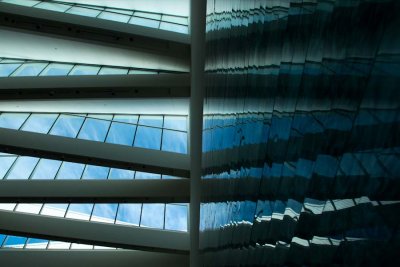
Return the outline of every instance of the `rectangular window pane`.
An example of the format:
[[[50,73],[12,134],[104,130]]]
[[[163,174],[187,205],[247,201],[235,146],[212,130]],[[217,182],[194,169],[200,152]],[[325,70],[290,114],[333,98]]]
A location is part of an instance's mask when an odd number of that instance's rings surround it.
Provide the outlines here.
[[[69,137],[75,138],[84,120],[84,118],[83,117],[67,115],[60,115],[49,134],[55,135]]]
[[[35,6],[35,8],[40,8],[55,11],[60,12],[64,12],[72,6],[60,4],[57,3],[57,4],[43,2]]]
[[[4,63],[4,59],[1,65],[0,63],[0,77],[7,77],[15,71],[21,64],[2,64]]]
[[[84,220],[88,221],[93,208],[93,204],[70,204],[70,205],[67,212],[66,218],[78,219],[79,220]]]
[[[127,224],[139,226],[141,211],[142,204],[120,204],[118,210],[117,218],[116,223],[119,224]]]
[[[103,142],[105,140],[108,129],[110,125],[110,121],[101,120],[89,118],[88,117],[85,121],[83,126],[79,134],[78,138],[83,139],[95,141],[99,141]]]
[[[44,159],[40,159],[40,160],[33,173],[31,179],[55,179],[57,172],[60,167],[62,162],[57,160]]]
[[[15,203],[0,203],[0,210],[6,210],[13,211],[16,205]]]
[[[110,223],[114,223],[115,218],[116,216],[118,204],[95,204],[93,212],[91,219],[91,221],[103,222]]]
[[[71,244],[71,243],[64,242],[60,241],[50,241],[48,247],[48,249],[69,249]]]
[[[135,132],[136,128],[136,126],[128,124],[123,123],[113,122],[108,133],[106,142],[109,143],[119,144],[132,146]]]
[[[3,179],[6,174],[11,166],[14,162],[16,158],[17,157],[0,157],[0,179]]]
[[[16,211],[21,212],[33,214],[39,214],[40,210],[42,206],[42,204],[37,204],[21,203],[17,205]]]
[[[71,64],[67,64],[51,63],[41,72],[40,76],[66,76],[72,68],[74,66]]]
[[[158,20],[153,20],[145,18],[136,17],[132,17],[130,21],[128,22],[131,24],[137,25],[154,28],[158,28],[160,23]]]
[[[114,8],[106,8],[105,11],[112,13],[124,14],[125,15],[131,16],[133,13],[133,11],[129,10]]]
[[[135,139],[134,146],[139,147],[153,149],[159,150],[160,149],[161,139],[161,129],[152,128],[141,126],[139,126],[137,130],[136,136]]]
[[[97,17],[99,18],[109,20],[126,23],[129,21],[130,16],[122,14],[120,14],[109,12],[104,11]]]
[[[28,239],[24,237],[12,236],[8,236],[4,242],[3,247],[6,248],[23,248],[27,240]]]
[[[162,21],[164,21],[174,23],[186,25],[188,25],[188,18],[179,17],[166,15],[163,15],[162,17]]]
[[[13,167],[7,176],[7,179],[28,179],[39,159],[37,158],[32,157],[20,156],[16,161]]]
[[[82,178],[85,179],[107,179],[109,168],[107,167],[95,166],[91,165],[87,165],[83,174]]]
[[[111,168],[108,179],[133,179],[134,177],[135,171],[121,169]]]
[[[45,204],[42,209],[40,214],[43,215],[58,217],[64,217],[66,211],[68,206],[68,204],[56,204],[50,203],[52,204]]]
[[[98,10],[86,8],[74,6],[66,12],[66,13],[78,15],[82,16],[95,17],[102,11]]]
[[[76,65],[71,71],[69,75],[97,75],[98,71],[99,71],[100,67],[96,66],[90,66],[80,65]]]
[[[141,125],[148,126],[159,127],[161,128],[163,124],[163,117],[161,116],[151,116],[141,115],[139,120],[139,124]]]
[[[98,74],[101,75],[123,75],[128,73],[128,69],[112,68],[106,67],[102,67]]]
[[[25,63],[13,73],[12,74],[11,76],[36,76],[46,67],[48,63]]]
[[[138,118],[138,116],[136,115],[115,115],[113,119],[113,121],[122,122],[128,123],[137,124]]]
[[[161,175],[159,174],[143,172],[136,171],[135,178],[136,179],[160,179],[161,177]]]
[[[162,127],[175,130],[187,131],[187,117],[183,116],[165,116],[164,121],[164,126]]]
[[[186,34],[188,33],[188,26],[184,26],[176,24],[174,24],[166,22],[161,22],[160,27],[160,29],[181,33]]]
[[[80,179],[82,175],[85,166],[84,164],[68,162],[63,162],[58,174],[57,175],[57,179]]]
[[[169,230],[186,231],[187,231],[187,219],[188,221],[187,214],[188,214],[187,209],[187,205],[166,204],[166,208],[165,229]]]
[[[163,229],[164,221],[164,212],[165,204],[143,204],[143,208],[142,213],[141,222],[140,226]]]
[[[19,129],[26,119],[28,118],[29,114],[27,113],[2,113],[0,116],[0,127],[4,128],[15,129]]]
[[[38,3],[39,3],[39,1],[33,0],[2,0],[2,2],[15,4],[18,5],[27,6],[31,7]]]
[[[46,249],[47,245],[49,241],[47,240],[33,238],[29,238],[27,243],[26,246],[27,249]]]
[[[152,71],[142,70],[138,70],[132,69],[134,70],[130,70],[128,74],[157,74],[157,71]]]
[[[42,133],[48,133],[48,132],[56,119],[58,115],[56,114],[32,114],[21,129],[26,131]]]
[[[187,152],[187,133],[168,130],[163,130],[162,150],[167,151],[186,154]]]
[[[135,11],[133,15],[137,17],[146,18],[156,20],[161,20],[161,15],[159,14],[149,13],[137,11]]]

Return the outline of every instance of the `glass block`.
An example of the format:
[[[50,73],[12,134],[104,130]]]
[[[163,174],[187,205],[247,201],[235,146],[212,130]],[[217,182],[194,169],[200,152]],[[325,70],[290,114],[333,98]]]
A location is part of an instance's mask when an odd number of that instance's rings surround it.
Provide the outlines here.
[[[71,71],[69,74],[70,75],[97,75],[98,71],[99,71],[100,67],[96,66],[76,65]]]
[[[87,165],[84,172],[82,176],[82,179],[107,179],[108,175],[109,169],[108,167],[97,166],[91,165]]]
[[[27,131],[41,133],[48,133],[48,132],[56,119],[58,115],[59,114],[31,114],[31,115],[25,123],[21,129]]]
[[[108,179],[133,179],[135,174],[135,171],[120,169],[115,168],[111,168]]]
[[[63,162],[61,167],[57,175],[57,178],[55,179],[80,179],[82,175],[85,166],[84,164],[68,162]]]
[[[126,224],[139,226],[141,213],[142,204],[120,204],[118,210],[118,212],[116,220],[116,224]]]
[[[166,204],[165,225],[165,229],[170,230],[183,231],[187,231],[188,209],[187,205]]]
[[[118,204],[95,204],[92,215],[91,220],[92,221],[110,223],[114,223],[115,218],[117,212]]]
[[[142,126],[138,126],[135,139],[134,144],[135,147],[139,147],[158,150],[160,149],[161,139],[161,129],[153,128]]]
[[[7,176],[7,179],[28,179],[36,165],[39,159],[37,158],[32,157],[20,156],[16,161],[13,167]]]
[[[55,179],[56,174],[60,167],[62,162],[57,160],[45,159],[41,158],[33,173],[31,179]]]
[[[50,134],[55,135],[69,137],[75,138],[80,128],[83,123],[84,119],[83,117],[68,115],[64,115],[62,114],[57,120],[50,132]]]
[[[187,152],[187,133],[168,130],[164,130],[163,133],[162,146],[161,150],[166,151],[180,153],[186,154]]]
[[[71,243],[59,241],[49,241],[48,248],[49,249],[69,249],[71,245]]]
[[[143,204],[143,206],[141,220],[140,226],[153,228],[162,229],[163,229],[164,223],[164,212],[165,204]]]
[[[90,217],[93,208],[93,204],[70,204],[67,212],[66,217],[67,218],[82,220],[88,221]]]
[[[28,117],[29,115],[29,113],[2,113],[0,116],[0,127],[4,128],[13,129],[19,129]]]
[[[68,74],[73,67],[75,65],[69,64],[51,63],[40,73],[40,76],[64,76],[68,75]]]
[[[26,63],[21,65],[16,71],[11,74],[11,76],[38,76],[41,71],[49,64],[47,63]]]
[[[7,77],[15,71],[21,64],[2,64],[4,63],[4,59],[0,65],[0,77]]]
[[[124,75],[128,73],[128,69],[117,68],[103,67],[102,67],[99,72],[98,75]]]
[[[125,123],[113,122],[108,133],[106,141],[108,143],[118,144],[132,146],[135,133],[136,129],[136,125],[127,124]]]

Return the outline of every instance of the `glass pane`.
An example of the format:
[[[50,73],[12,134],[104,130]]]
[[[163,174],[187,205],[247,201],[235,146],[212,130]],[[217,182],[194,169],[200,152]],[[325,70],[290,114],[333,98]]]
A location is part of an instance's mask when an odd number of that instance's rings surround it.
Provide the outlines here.
[[[140,226],[163,229],[164,221],[164,210],[165,204],[143,204],[143,208],[142,213],[141,222]]]
[[[17,205],[16,211],[21,212],[33,214],[39,214],[40,210],[42,206],[42,204],[36,204],[22,203]]]
[[[31,179],[55,179],[57,172],[60,167],[62,162],[60,161],[48,159],[40,159],[40,160],[32,175]]]
[[[0,157],[0,179],[3,179],[9,169],[13,163],[15,161],[16,157]]]
[[[32,157],[20,156],[16,161],[13,167],[7,176],[7,179],[28,179],[39,159],[37,158]]]
[[[164,121],[164,128],[166,128],[176,130],[187,131],[187,117],[183,116],[165,116]]]
[[[42,209],[41,213],[39,214],[44,215],[58,217],[64,217],[66,211],[68,206],[68,204],[45,204]]]
[[[160,27],[160,29],[181,33],[187,34],[188,32],[188,26],[184,26],[170,23],[166,22],[161,22]]]
[[[70,249],[77,249],[81,250],[84,249],[89,250],[93,249],[93,245],[81,244],[76,243],[72,243]]]
[[[161,129],[152,128],[141,126],[139,126],[137,130],[136,136],[135,139],[134,146],[139,147],[153,149],[159,150],[160,149],[161,137]]]
[[[122,122],[128,123],[137,124],[138,118],[138,116],[136,115],[115,115],[113,119],[113,121]]]
[[[8,236],[4,242],[3,247],[6,248],[23,248],[27,239],[28,238],[22,237],[12,236]]]
[[[143,172],[136,171],[135,178],[136,179],[160,179],[161,177],[161,175],[159,174]]]
[[[141,125],[157,127],[159,127],[161,128],[163,124],[163,117],[161,116],[148,116],[142,115],[141,117],[140,115],[139,124]]]
[[[84,118],[83,117],[67,115],[60,115],[49,134],[55,135],[69,137],[75,138],[84,120]]]
[[[21,64],[0,64],[0,77],[7,77],[17,69]],[[1,63],[4,63],[4,59],[3,62]]]
[[[93,204],[70,204],[70,205],[67,212],[66,218],[71,218],[75,219],[84,220],[88,221],[93,208]]]
[[[43,2],[35,6],[35,8],[40,8],[55,11],[60,12],[64,12],[72,6],[60,4],[57,3],[57,4]]]
[[[186,154],[187,152],[187,133],[168,130],[163,130],[162,150],[167,151]]]
[[[0,116],[0,127],[12,129],[19,129],[26,119],[28,118],[29,114],[27,113],[2,113]]]
[[[132,17],[130,21],[128,22],[131,24],[145,26],[145,27],[158,28],[160,23],[160,22],[156,20],[146,19],[147,18]]]
[[[157,74],[157,71],[150,71],[142,70],[138,70],[132,69],[134,70],[130,70],[128,74]]]
[[[83,139],[95,141],[99,141],[103,142],[105,140],[109,126],[110,126],[110,121],[101,120],[89,118],[87,118],[78,136],[78,138]]]
[[[156,20],[161,20],[161,15],[159,14],[149,13],[137,11],[132,14],[137,17],[146,18]]]
[[[48,63],[25,63],[12,74],[11,76],[36,76],[46,67]]]
[[[134,171],[121,169],[111,168],[108,179],[133,179],[134,177],[135,172]]]
[[[66,76],[72,68],[75,65],[69,64],[64,64],[54,63],[50,63],[40,75],[41,76]]]
[[[2,246],[4,239],[5,241],[6,236],[7,235],[0,234],[0,247]]]
[[[106,142],[109,143],[119,144],[132,146],[135,132],[136,128],[136,126],[124,123],[113,122],[108,133]]]
[[[104,167],[91,165],[87,165],[83,174],[82,178],[85,179],[107,179],[109,169],[108,167]]]
[[[102,11],[98,10],[86,8],[74,6],[66,12],[66,13],[78,15],[82,16],[95,17]]]
[[[188,221],[187,214],[187,205],[183,205],[167,204],[166,207],[165,229],[172,230],[183,231],[187,231],[187,219]]]
[[[27,6],[31,7],[36,4],[40,2],[39,1],[33,0],[2,0],[2,2],[14,4],[18,5]]]
[[[61,167],[57,176],[57,179],[80,179],[82,175],[85,166],[84,164],[68,162],[63,162],[62,166]]]
[[[105,11],[112,13],[124,14],[125,15],[131,16],[133,13],[133,11],[129,10],[120,9],[110,8],[106,8]]]
[[[21,129],[27,131],[42,133],[48,133],[48,132],[56,119],[58,115],[59,114],[32,114]]]
[[[101,75],[123,75],[128,73],[128,69],[113,68],[107,67],[102,67],[98,74]]]
[[[114,223],[115,218],[116,216],[118,204],[95,204],[93,212],[91,219],[91,221],[103,222],[110,223]]]
[[[97,75],[98,71],[99,71],[100,67],[96,66],[90,66],[80,65],[76,65],[72,70],[69,75]]]
[[[44,249],[46,248],[49,241],[47,240],[33,238],[29,238],[27,243],[26,246],[27,249]]]
[[[129,21],[130,16],[126,15],[109,12],[104,11],[97,17],[99,18],[109,20],[126,23]]]
[[[143,204],[120,204],[118,210],[118,212],[116,222],[118,224],[129,224],[138,226],[140,222],[141,209],[142,205]]]
[[[48,247],[48,249],[69,249],[71,244],[71,243],[64,242],[60,241],[50,241]]]
[[[162,21],[164,21],[174,23],[186,25],[188,25],[188,18],[179,17],[166,15],[163,15],[162,17]]]

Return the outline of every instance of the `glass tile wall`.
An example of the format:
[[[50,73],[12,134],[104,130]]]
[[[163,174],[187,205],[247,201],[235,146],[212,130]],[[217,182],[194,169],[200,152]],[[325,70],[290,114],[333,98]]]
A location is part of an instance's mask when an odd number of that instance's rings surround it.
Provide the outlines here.
[[[124,9],[93,5],[49,0],[44,1],[30,0],[0,0],[1,2],[25,6],[70,14],[95,18],[137,25],[169,31],[185,34],[188,34],[188,17],[182,16],[149,12],[145,11]]]
[[[397,85],[400,81],[400,39],[397,30],[400,26],[397,14],[400,10],[399,1],[266,1],[237,1],[209,0],[207,6],[206,45],[206,89],[203,126],[203,178],[200,231],[200,245],[204,258],[204,266],[318,266],[329,265],[352,266],[373,266],[390,265],[398,261],[399,239],[400,153],[400,94]]]
[[[96,114],[69,114],[47,113],[14,113],[4,112],[0,114],[0,127],[18,130],[27,131],[73,138],[130,146],[187,154],[187,117],[174,115],[128,115]]]

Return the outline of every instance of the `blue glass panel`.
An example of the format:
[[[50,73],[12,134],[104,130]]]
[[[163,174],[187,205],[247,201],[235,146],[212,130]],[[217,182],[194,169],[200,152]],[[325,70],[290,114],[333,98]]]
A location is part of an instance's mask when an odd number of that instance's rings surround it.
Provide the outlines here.
[[[140,226],[162,229],[163,229],[164,221],[164,212],[165,204],[143,204],[141,222]]]
[[[29,238],[27,242],[26,247],[28,249],[44,249],[46,248],[49,241],[48,240],[32,238]]]
[[[161,129],[152,128],[141,126],[139,126],[137,130],[136,136],[135,139],[134,146],[139,147],[153,149],[159,150],[160,149],[161,137]]]
[[[97,119],[87,118],[84,123],[80,132],[78,136],[78,138],[83,139],[95,141],[99,141],[103,142],[105,140],[109,126],[110,126],[110,121],[102,120]]]
[[[5,241],[6,236],[2,234],[0,234],[0,247],[2,246],[4,239]]]
[[[84,120],[84,118],[83,117],[67,115],[60,115],[49,134],[55,135],[69,137],[75,138]]]
[[[187,133],[168,130],[163,130],[162,150],[167,151],[181,153],[187,154]]]
[[[7,179],[28,179],[39,159],[38,158],[21,156],[22,157],[18,157],[18,158],[14,165],[12,169],[7,176]]]
[[[114,122],[111,125],[106,141],[107,143],[111,143],[132,146],[135,132],[136,128],[136,126],[124,123]]]
[[[59,114],[32,114],[25,123],[21,129],[27,131],[42,133],[47,133],[50,129],[56,119],[58,115]]]
[[[113,119],[113,121],[122,122],[128,123],[137,124],[138,118],[138,116],[136,115],[115,115]]]
[[[12,129],[19,129],[26,119],[28,118],[29,114],[27,113],[2,113],[0,116],[0,127]]]
[[[46,159],[40,159],[40,160],[34,171],[32,176],[31,179],[54,179],[61,164],[61,161]]]
[[[82,178],[85,179],[107,179],[109,169],[108,167],[104,167],[91,165],[87,165],[83,174]]]
[[[187,117],[183,116],[165,116],[164,121],[164,128],[172,129],[176,130],[187,131]]]
[[[66,215],[66,218],[70,218],[82,220],[89,220],[90,216],[91,213],[93,208],[93,204],[70,204]]]
[[[187,206],[185,205],[180,205],[168,204],[166,205],[165,224],[165,229],[172,230],[183,231],[187,231]]]
[[[82,175],[85,165],[83,164],[68,162],[63,162],[58,174],[57,175],[57,179],[80,179]]]
[[[141,213],[142,204],[120,204],[118,210],[118,212],[116,222],[118,224],[126,224],[139,225]]]
[[[161,177],[161,175],[159,174],[143,172],[136,171],[135,178],[136,179],[160,179]]]
[[[76,65],[71,71],[69,74],[70,75],[97,75],[98,71],[99,71],[100,67],[96,66]]]
[[[141,115],[139,120],[139,124],[142,125],[148,126],[159,127],[161,128],[163,124],[163,117],[161,116],[151,116]]]
[[[64,76],[68,75],[68,74],[74,65],[70,64],[51,63],[40,73],[40,76]]]
[[[36,76],[46,67],[48,63],[25,63],[13,73],[12,74],[11,76]]]
[[[7,77],[17,69],[21,64],[0,64],[0,77]]]
[[[114,68],[106,67],[102,67],[98,74],[101,75],[123,75],[128,73],[128,69]]]
[[[111,168],[108,179],[133,179],[134,177],[135,171],[121,169]]]
[[[2,156],[4,157],[0,157],[0,179],[3,179],[9,169],[13,163],[15,161],[16,157],[6,157]]]
[[[95,221],[106,222],[114,223],[115,218],[117,212],[118,204],[95,204],[92,215],[91,220],[91,221]]]
[[[8,236],[4,242],[3,247],[8,248],[23,248],[27,240],[28,239],[24,237],[12,236]]]

